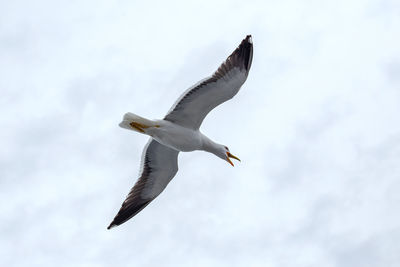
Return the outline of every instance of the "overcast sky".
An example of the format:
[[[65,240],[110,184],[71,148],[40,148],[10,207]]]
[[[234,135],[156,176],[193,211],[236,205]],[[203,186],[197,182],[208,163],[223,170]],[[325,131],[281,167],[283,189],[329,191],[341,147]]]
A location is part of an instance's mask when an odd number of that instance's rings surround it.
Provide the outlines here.
[[[1,1],[0,10],[0,266],[318,266],[331,267],[400,266],[400,4],[399,0],[373,1],[123,1]],[[129,111],[150,118],[162,118],[180,94],[197,81],[211,74],[247,34],[252,34],[254,45],[253,65],[247,81],[235,98],[214,110],[203,123],[201,131],[216,141],[229,146],[231,152],[242,159],[234,168],[215,156],[204,152],[183,153],[179,155],[179,172],[162,194],[137,216],[121,226],[106,230],[138,175],[141,152],[148,137],[117,127],[123,115]]]

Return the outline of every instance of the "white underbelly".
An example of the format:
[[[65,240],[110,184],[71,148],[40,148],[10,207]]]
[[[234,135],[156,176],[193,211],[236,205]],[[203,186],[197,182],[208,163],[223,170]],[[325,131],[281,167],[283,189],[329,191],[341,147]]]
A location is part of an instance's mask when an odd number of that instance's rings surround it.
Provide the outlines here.
[[[153,128],[154,130],[149,133],[153,138],[162,144],[177,150],[187,152],[201,149],[202,145],[201,136],[201,132],[193,130],[168,122],[163,121],[163,122],[159,128]]]

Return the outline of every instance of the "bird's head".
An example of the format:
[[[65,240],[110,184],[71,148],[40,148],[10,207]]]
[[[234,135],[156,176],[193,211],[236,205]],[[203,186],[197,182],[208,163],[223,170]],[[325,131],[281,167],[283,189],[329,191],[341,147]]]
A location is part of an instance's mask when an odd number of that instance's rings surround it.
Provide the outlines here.
[[[232,154],[230,152],[228,147],[226,146],[221,146],[219,155],[220,157],[221,158],[225,160],[230,164],[233,166],[235,166],[234,165],[231,160],[231,158],[235,159],[239,161],[240,161],[240,159]]]

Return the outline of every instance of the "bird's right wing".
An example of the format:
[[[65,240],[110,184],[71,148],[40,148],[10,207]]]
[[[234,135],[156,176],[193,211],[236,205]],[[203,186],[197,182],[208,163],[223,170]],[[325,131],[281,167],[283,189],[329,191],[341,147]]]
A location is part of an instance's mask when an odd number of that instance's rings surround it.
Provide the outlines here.
[[[181,96],[172,107],[164,119],[182,126],[188,128],[196,130],[200,127],[203,120],[210,111],[222,103],[230,99],[236,95],[247,78],[251,66],[253,53],[253,46],[251,37],[249,34],[241,43],[237,49],[227,58],[213,75],[201,81],[186,91]]]
[[[162,192],[178,171],[177,158],[179,151],[170,148],[159,143],[155,140],[151,138],[144,148],[142,157],[141,168],[141,176],[129,193],[122,205],[122,206],[112,222],[107,229],[109,229],[125,222],[137,214]]]

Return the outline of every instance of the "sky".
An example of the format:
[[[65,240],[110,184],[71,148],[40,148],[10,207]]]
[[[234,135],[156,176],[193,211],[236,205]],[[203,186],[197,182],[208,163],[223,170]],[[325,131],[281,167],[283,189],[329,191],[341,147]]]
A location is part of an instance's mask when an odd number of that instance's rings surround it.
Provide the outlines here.
[[[334,1],[90,1],[0,1],[0,266],[294,266],[355,267],[400,266],[400,4],[398,0]],[[178,173],[161,195],[135,217],[119,227],[106,230],[138,176],[141,154],[148,137],[117,127],[124,113],[132,112],[151,119],[162,118],[182,92],[195,83],[213,73],[247,34],[253,35],[254,49],[253,63],[248,79],[236,97],[210,112],[200,130],[212,139],[229,147],[242,161],[233,168],[221,159],[204,152],[180,153]]]

